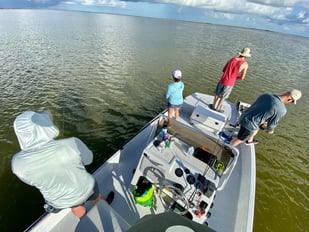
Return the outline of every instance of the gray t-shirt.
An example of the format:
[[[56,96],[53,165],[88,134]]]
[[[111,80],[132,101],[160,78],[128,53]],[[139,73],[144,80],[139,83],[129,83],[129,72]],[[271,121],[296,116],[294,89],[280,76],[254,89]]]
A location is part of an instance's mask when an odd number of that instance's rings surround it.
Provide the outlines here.
[[[281,99],[278,95],[268,94],[264,94],[259,96],[255,102],[243,113],[240,119],[240,125],[244,127],[249,130],[255,130],[266,121],[268,123],[267,130],[273,132],[281,118],[285,115],[287,111],[285,105]]]

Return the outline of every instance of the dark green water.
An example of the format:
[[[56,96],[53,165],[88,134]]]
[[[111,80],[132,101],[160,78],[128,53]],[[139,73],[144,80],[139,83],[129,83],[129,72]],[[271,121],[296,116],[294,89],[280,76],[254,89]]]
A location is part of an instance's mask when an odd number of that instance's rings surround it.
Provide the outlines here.
[[[307,143],[309,103],[307,93],[309,89],[309,39],[305,38],[269,32],[195,23],[87,13],[28,10],[0,10],[0,120],[0,164],[0,231],[22,231],[43,213],[43,199],[35,188],[25,185],[11,173],[10,162],[12,155],[20,150],[12,126],[15,117],[24,110],[49,109],[53,114],[56,123],[62,132],[61,137],[75,136],[81,138],[95,153],[94,163],[88,167],[89,172],[102,162],[166,106],[164,95],[165,89],[170,80],[170,72],[177,68],[182,70],[186,96],[194,92],[202,92],[212,94],[226,61],[244,47],[251,47],[253,56],[249,60],[249,69],[246,79],[236,85],[230,97],[232,101],[242,100],[250,103],[259,95],[265,92],[281,93],[291,88],[301,89],[304,95],[297,105],[287,105],[288,113],[280,123],[273,137],[260,133],[256,138],[262,142],[256,146],[257,156],[257,177],[254,231],[308,231],[309,225],[308,198],[309,188],[308,141]]]

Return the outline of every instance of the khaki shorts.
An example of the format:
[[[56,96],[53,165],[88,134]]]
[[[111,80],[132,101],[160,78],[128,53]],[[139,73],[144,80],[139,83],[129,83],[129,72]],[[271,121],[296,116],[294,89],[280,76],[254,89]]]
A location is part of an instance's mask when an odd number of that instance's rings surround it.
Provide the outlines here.
[[[233,88],[232,86],[226,86],[220,83],[217,84],[214,94],[215,92],[215,95],[219,96],[220,98],[227,99],[231,93]]]

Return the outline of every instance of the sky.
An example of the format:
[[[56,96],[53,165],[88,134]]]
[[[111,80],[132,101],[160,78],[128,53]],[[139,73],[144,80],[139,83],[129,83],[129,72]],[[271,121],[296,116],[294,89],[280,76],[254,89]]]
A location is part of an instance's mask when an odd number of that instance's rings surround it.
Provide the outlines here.
[[[243,27],[272,31],[309,37],[309,0],[121,0],[28,0],[0,0],[0,8],[34,8],[66,10],[73,10],[95,12],[113,14],[118,14],[181,20]]]

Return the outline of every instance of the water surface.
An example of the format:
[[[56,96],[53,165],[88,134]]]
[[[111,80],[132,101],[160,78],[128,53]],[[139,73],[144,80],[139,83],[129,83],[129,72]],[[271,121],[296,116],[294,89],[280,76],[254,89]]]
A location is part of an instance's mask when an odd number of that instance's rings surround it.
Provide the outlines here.
[[[95,154],[94,163],[88,167],[89,172],[102,162],[166,106],[164,95],[166,87],[171,80],[170,75],[171,71],[177,68],[182,69],[186,95],[196,92],[212,94],[226,61],[244,47],[251,47],[253,57],[248,59],[249,69],[245,80],[237,83],[230,97],[232,101],[240,100],[251,103],[261,94],[266,92],[281,93],[292,88],[302,89],[304,96],[297,105],[287,105],[288,113],[271,137],[261,133],[256,138],[262,142],[256,146],[257,158],[257,177],[254,231],[307,231],[309,227],[308,198],[308,179],[309,173],[307,157],[308,148],[307,135],[309,131],[307,121],[309,110],[307,93],[309,89],[308,69],[309,39],[301,37],[262,31],[196,23],[88,13],[33,10],[0,10],[0,104],[0,144],[1,148],[0,157],[1,166],[0,173],[0,231],[22,231],[43,213],[43,200],[39,192],[33,187],[25,185],[11,173],[10,162],[12,156],[19,148],[12,126],[15,117],[24,110],[49,109],[53,114],[55,122],[61,131],[61,137],[75,136],[81,138]]]

